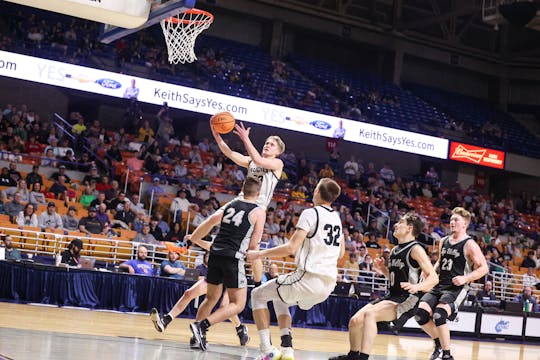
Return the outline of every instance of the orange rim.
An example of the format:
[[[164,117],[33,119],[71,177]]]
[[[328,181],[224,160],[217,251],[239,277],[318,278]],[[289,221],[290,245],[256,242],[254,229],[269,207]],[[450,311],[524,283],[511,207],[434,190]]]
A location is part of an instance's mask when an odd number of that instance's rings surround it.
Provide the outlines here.
[[[214,16],[210,13],[206,11],[198,9],[193,8],[188,10],[187,10],[183,13],[187,14],[196,15],[203,15],[207,18],[201,20],[180,19],[176,17],[170,17],[163,20],[170,22],[177,24],[181,22],[182,23],[186,25],[189,24],[201,25],[204,24],[210,24],[214,21]]]

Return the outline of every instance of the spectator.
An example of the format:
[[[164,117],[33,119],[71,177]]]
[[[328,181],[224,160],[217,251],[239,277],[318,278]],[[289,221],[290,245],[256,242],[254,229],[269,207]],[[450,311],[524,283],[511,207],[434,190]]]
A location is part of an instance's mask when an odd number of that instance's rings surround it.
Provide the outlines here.
[[[351,155],[350,159],[344,164],[344,172],[347,182],[349,182],[353,179],[354,179],[359,170],[359,167],[354,155]]]
[[[95,199],[91,202],[89,206],[91,207],[95,207],[97,211],[98,205],[99,207],[102,203],[103,204],[107,205],[105,193],[101,192],[99,192],[96,199]]]
[[[170,206],[170,212],[174,213],[174,218],[178,220],[182,218],[182,212],[187,212],[192,205],[187,198],[187,194],[185,190],[178,190],[176,198],[174,198]]]
[[[105,234],[105,226],[100,220],[96,218],[96,214],[97,210],[96,208],[91,206],[88,210],[88,216],[80,219],[79,224],[79,231],[85,233],[91,237],[92,234]]]
[[[120,191],[117,196],[110,201],[108,205],[108,210],[109,208],[112,212],[114,214],[119,211],[123,211],[125,203],[129,201],[130,200],[127,200],[125,192],[121,191]]]
[[[530,267],[535,268],[537,267],[537,263],[536,254],[534,250],[530,250],[529,249],[527,258],[524,259],[521,265],[522,268],[528,268]]]
[[[167,222],[163,220],[163,215],[160,211],[156,212],[154,216],[155,216],[157,222],[157,226],[161,229],[163,236],[163,238],[165,238],[170,230],[170,228]]]
[[[273,279],[278,277],[280,275],[278,266],[275,262],[271,262],[268,268],[269,270],[263,274],[262,281],[262,283]]]
[[[196,266],[196,270],[200,271],[199,272],[199,278],[204,278],[207,276],[208,272],[208,264],[209,252],[205,252],[203,256],[203,260],[202,263]]]
[[[69,184],[70,182],[71,184],[71,179],[66,173],[66,167],[65,165],[61,165],[58,167],[58,171],[54,173],[49,178],[55,181],[58,181],[60,176],[64,176],[65,183]]]
[[[137,259],[133,259],[120,264],[120,268],[127,269],[130,274],[138,274],[148,276],[152,276],[153,272],[153,267],[151,263],[147,259],[148,251],[146,247],[140,244],[137,249]]]
[[[42,204],[46,204],[47,202],[47,198],[46,200],[45,196],[41,190],[43,186],[38,182],[36,182],[31,185],[31,189],[29,195],[29,203],[31,203],[37,206],[37,205]]]
[[[170,242],[172,242],[176,244],[176,246],[183,247],[187,247],[187,245],[184,239],[184,234],[182,231],[182,227],[180,222],[175,222],[172,227],[171,231],[168,232],[165,241]]]
[[[72,240],[68,246],[68,248],[61,253],[61,258],[60,263],[66,264],[70,266],[78,266],[80,261],[80,253],[83,248],[83,243],[81,239],[76,238]]]
[[[17,186],[14,186],[9,188],[2,191],[2,198],[4,201],[7,200],[12,200],[13,198],[13,194],[17,192],[19,193],[21,197],[20,199],[21,203],[25,204],[29,202],[30,193],[28,189],[27,190],[26,181],[22,178],[21,177],[18,181]]]
[[[141,232],[137,234],[133,240],[133,242],[143,244],[156,245],[160,245],[162,244],[158,241],[156,239],[150,232],[150,224],[148,223],[144,223],[142,227]]]
[[[37,227],[39,223],[38,218],[35,212],[35,208],[33,204],[31,203],[27,203],[24,208],[24,210],[20,212],[17,216],[16,221],[17,225],[21,228],[24,226],[32,226]]]
[[[183,262],[178,259],[180,254],[174,251],[168,251],[168,259],[163,261],[160,266],[160,276],[183,280],[186,268]]]
[[[16,192],[13,197],[13,200],[4,204],[4,212],[10,217],[10,221],[14,222],[13,221],[24,208],[25,205],[21,202],[21,196],[19,192]]]
[[[56,206],[54,202],[48,202],[47,209],[40,214],[38,220],[39,226],[43,229],[60,229],[63,227],[63,223],[61,217],[56,211]]]
[[[65,214],[62,218],[63,226],[65,230],[72,231],[78,231],[79,229],[79,220],[77,216],[77,208],[74,206],[69,206],[67,214]]]
[[[376,236],[374,233],[369,233],[368,239],[366,243],[366,247],[369,248],[375,249],[379,249],[381,248],[377,241]]]
[[[158,242],[162,242],[164,238],[163,233],[160,227],[158,226],[159,220],[155,214],[151,219],[150,224],[150,232]]]
[[[114,215],[114,220],[112,223],[113,227],[120,227],[126,229],[132,229],[135,220],[138,215],[132,210],[132,206],[130,200],[126,200],[123,206],[122,210],[117,210]]]
[[[85,186],[83,193],[80,198],[79,201],[85,208],[89,207],[92,202],[96,199],[96,195],[94,194],[91,186]]]
[[[7,167],[3,167],[0,176],[0,186],[5,186],[12,187],[17,185],[17,182],[13,180],[9,173],[9,169]]]
[[[54,184],[47,190],[52,193],[53,193],[56,199],[60,199],[67,200],[68,196],[67,195],[68,189],[67,184],[63,175],[59,175],[58,180],[54,182]]]
[[[133,211],[137,213],[143,211],[141,212],[146,213],[145,207],[143,203],[141,202],[138,194],[133,194],[131,198],[131,202]]]
[[[87,186],[90,185],[91,181],[95,179],[96,185],[99,181],[100,183],[101,178],[99,174],[98,175],[98,171],[97,167],[93,166],[90,170],[90,174],[86,175],[83,179],[82,184]]]
[[[381,169],[379,173],[383,180],[384,180],[385,184],[390,184],[394,182],[395,180],[395,176],[394,172],[391,168],[389,163],[385,163]]]
[[[280,226],[275,221],[273,214],[270,214],[267,216],[267,220],[264,226],[264,232],[268,233],[271,236],[276,235],[280,230]]]
[[[8,172],[11,178],[16,182],[17,182],[22,178],[21,174],[17,169],[17,164],[15,161],[11,161],[9,165],[9,170]]]
[[[476,298],[479,303],[483,300],[497,300],[496,294],[493,290],[493,286],[491,281],[486,281],[484,284],[483,289],[479,290],[476,295]]]
[[[38,183],[43,186],[43,179],[39,172],[39,165],[33,165],[32,167],[32,171],[27,174],[26,179],[25,178],[28,187],[31,187],[33,183]]]
[[[535,296],[532,295],[532,288],[529,286],[524,286],[522,290],[521,294],[517,295],[514,299],[515,302],[521,303],[524,309],[527,302],[528,301],[530,307],[530,311],[533,312],[538,312],[539,310],[538,302]]]
[[[96,206],[97,213],[96,211],[96,218],[103,223],[105,228],[104,231],[107,232],[107,231],[110,227],[110,220],[109,216],[106,211],[107,211],[107,205],[104,203],[102,203]]]
[[[533,287],[540,290],[540,281],[536,276],[534,272],[534,268],[530,266],[527,270],[527,273],[523,275],[522,283],[524,287],[527,286],[532,288]]]
[[[13,246],[12,237],[9,235],[5,235],[4,239],[5,253],[5,259],[8,260],[21,260],[21,254],[19,250]]]

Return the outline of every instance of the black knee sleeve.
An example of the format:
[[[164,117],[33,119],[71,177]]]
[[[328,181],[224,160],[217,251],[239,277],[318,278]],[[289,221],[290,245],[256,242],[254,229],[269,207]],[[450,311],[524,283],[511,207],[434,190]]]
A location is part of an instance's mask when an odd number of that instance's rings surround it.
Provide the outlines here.
[[[442,325],[446,324],[447,318],[448,318],[448,314],[446,310],[442,308],[439,307],[434,310],[433,318],[434,322],[437,327]]]
[[[426,324],[430,320],[430,316],[429,312],[422,308],[419,308],[416,313],[415,318],[415,319],[420,326],[422,326]]]

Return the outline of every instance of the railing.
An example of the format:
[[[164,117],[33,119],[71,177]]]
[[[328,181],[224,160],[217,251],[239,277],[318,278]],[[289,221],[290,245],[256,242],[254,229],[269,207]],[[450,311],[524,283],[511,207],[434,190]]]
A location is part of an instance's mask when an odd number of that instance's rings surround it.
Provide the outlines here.
[[[386,227],[385,238],[388,239],[389,233],[391,229],[390,228],[390,217],[382,212],[382,211],[375,206],[369,203],[368,210],[366,221],[368,225],[372,220],[376,220],[378,229],[381,225]],[[381,218],[385,220],[381,224],[380,221]],[[374,215],[371,213],[378,213],[378,215]]]
[[[138,243],[130,240],[121,232],[121,237],[111,237],[96,235],[88,236],[83,233],[60,230],[52,230],[42,231],[38,228],[30,227],[19,228],[15,225],[10,226],[4,225],[0,227],[0,234],[11,235],[14,247],[18,248],[28,259],[47,259],[49,263],[53,264],[57,255],[66,249],[73,239],[78,238],[83,241],[83,249],[80,255],[92,257],[101,263],[103,267],[113,267],[125,261],[136,258]],[[388,285],[386,278],[378,276],[375,272],[346,269],[337,269],[340,275],[346,274],[352,285],[357,284],[361,286],[372,293],[385,293]],[[147,260],[157,266],[162,260],[167,259],[167,250],[166,246],[142,244],[149,248]],[[264,261],[265,272],[269,267],[270,263],[275,263],[278,267],[280,275],[296,270],[296,264],[291,261],[271,258]],[[186,254],[181,254],[180,259],[189,268],[194,268],[201,258],[204,251],[196,249],[189,249]],[[248,262],[246,273],[248,277],[252,275],[251,267]]]

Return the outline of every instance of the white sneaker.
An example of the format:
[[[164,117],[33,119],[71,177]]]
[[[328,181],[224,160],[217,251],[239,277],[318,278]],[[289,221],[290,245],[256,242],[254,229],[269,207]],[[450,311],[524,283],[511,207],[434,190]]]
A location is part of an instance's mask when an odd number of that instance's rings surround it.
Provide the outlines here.
[[[261,351],[260,355],[255,359],[257,360],[279,360],[282,358],[282,354],[280,350],[275,347],[273,347],[267,352]]]
[[[281,360],[294,360],[294,349],[291,347],[282,347],[281,350],[282,355],[281,356]]]

